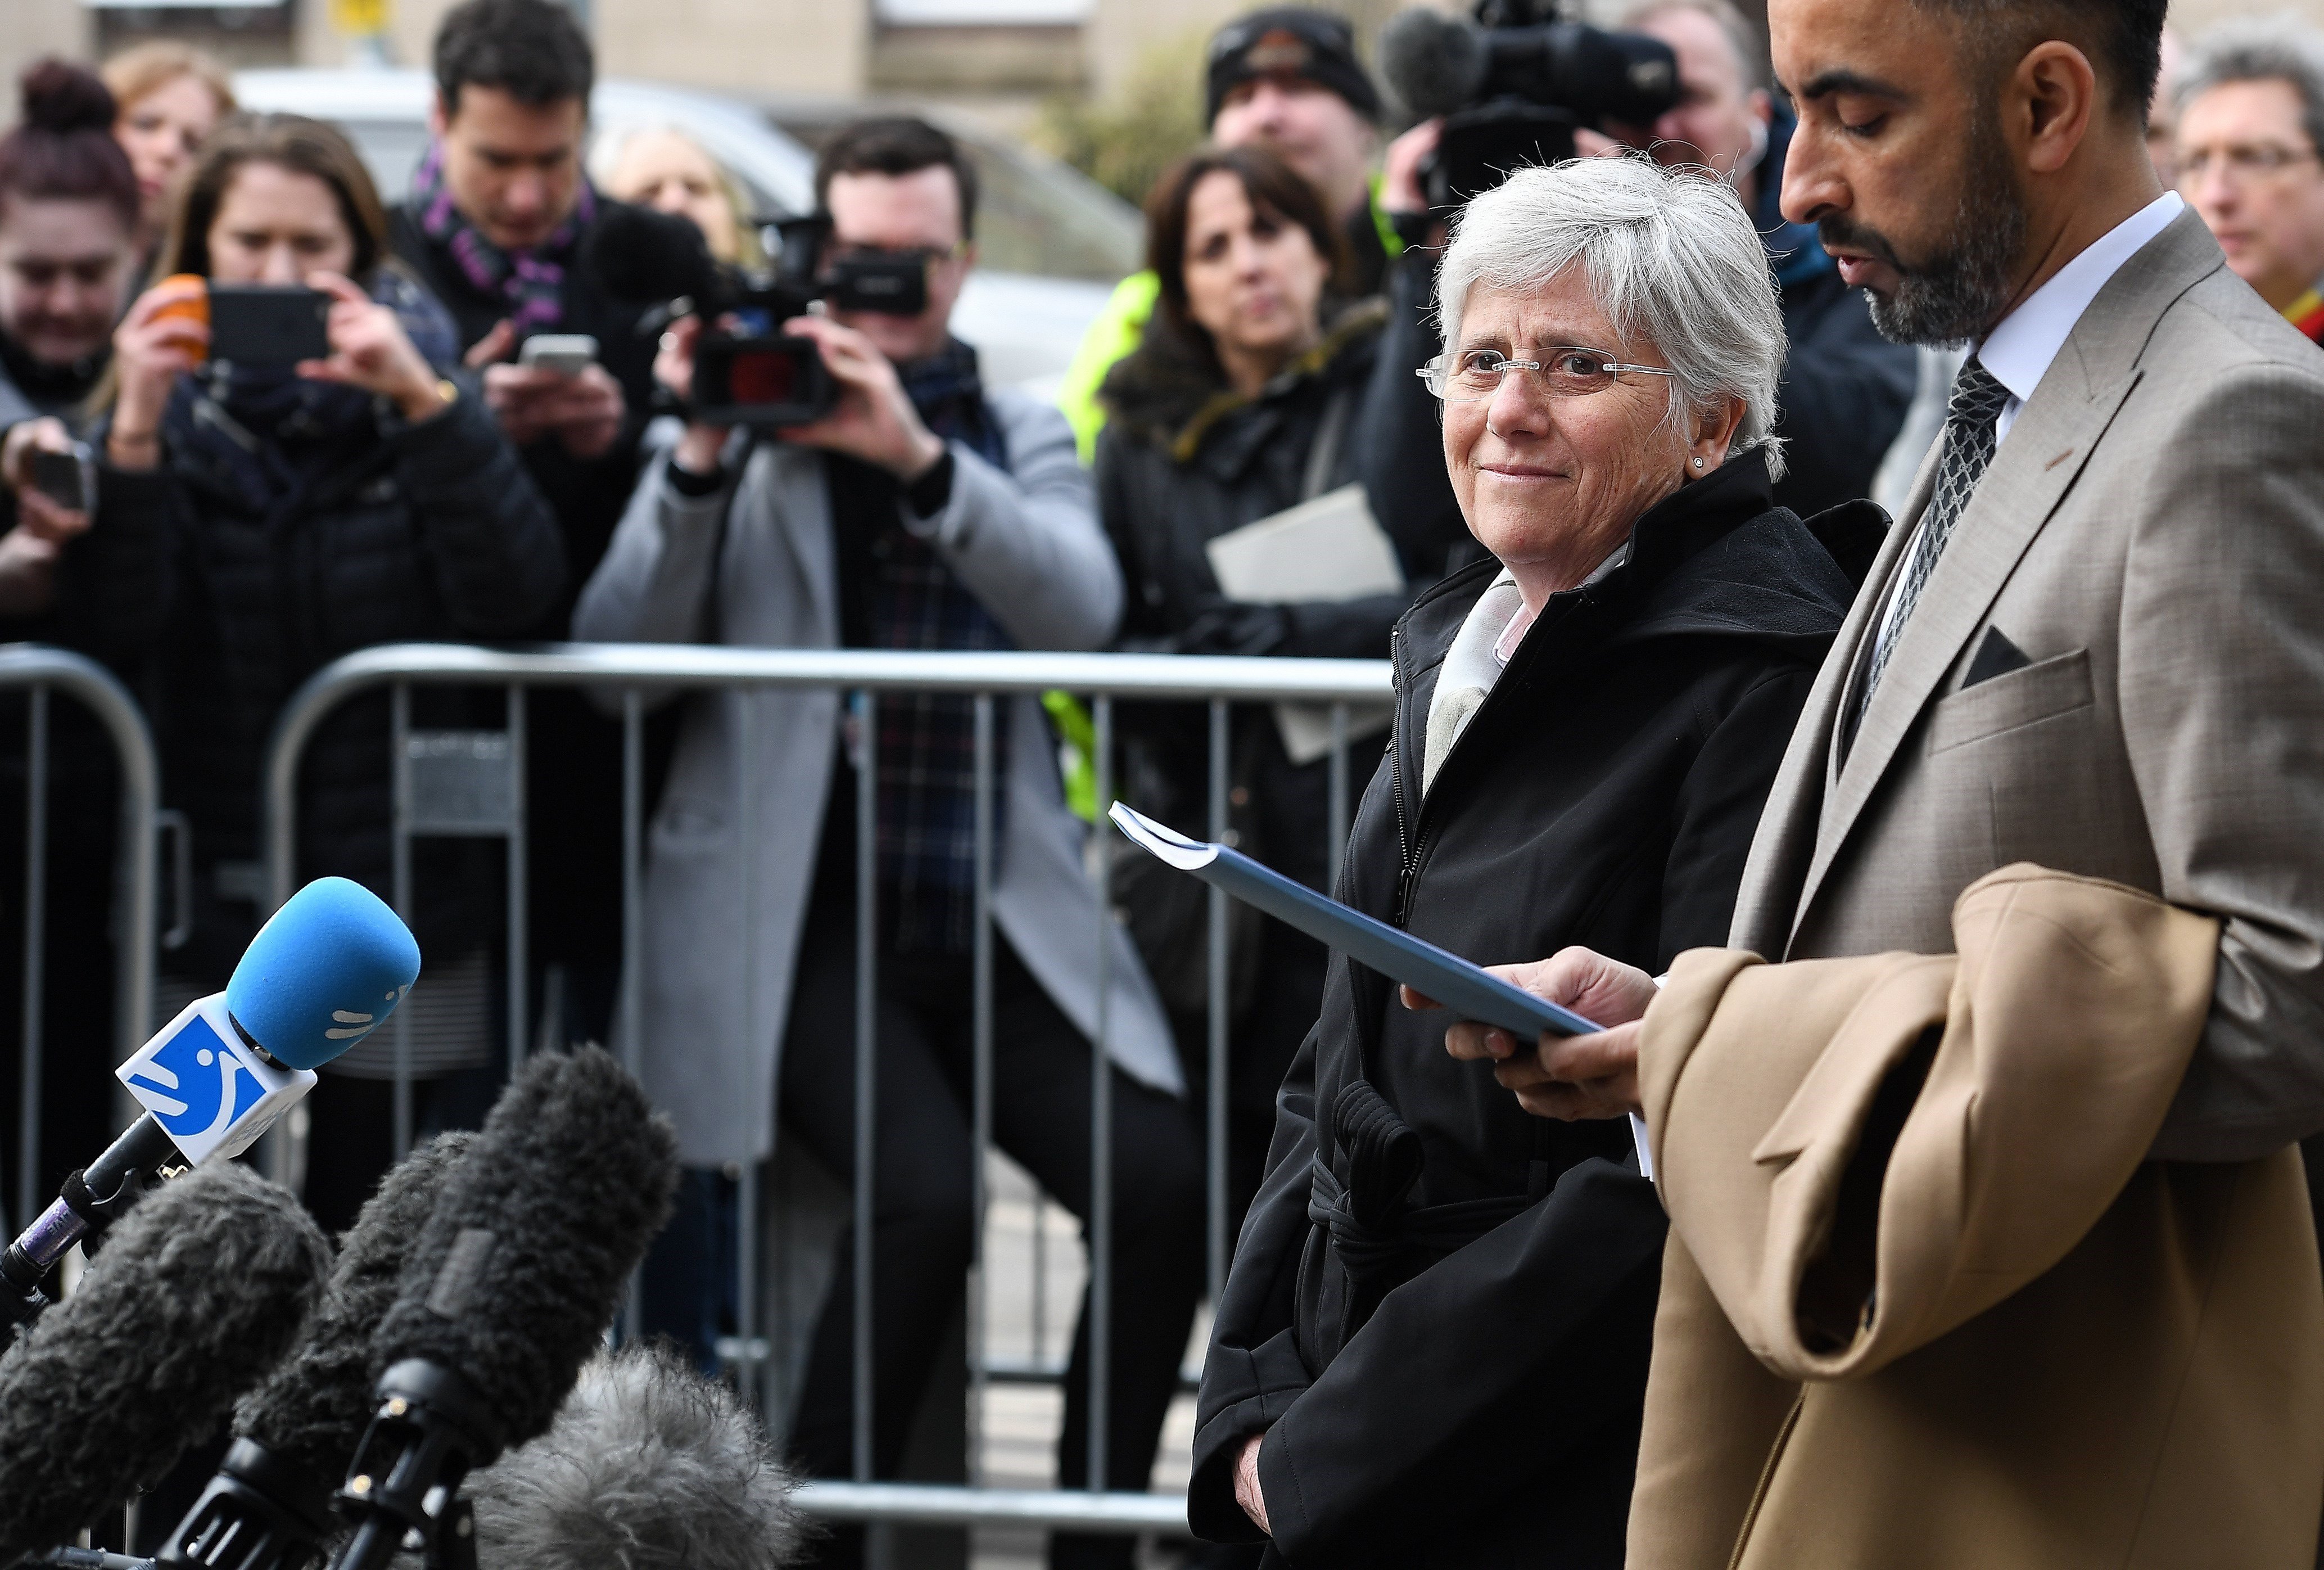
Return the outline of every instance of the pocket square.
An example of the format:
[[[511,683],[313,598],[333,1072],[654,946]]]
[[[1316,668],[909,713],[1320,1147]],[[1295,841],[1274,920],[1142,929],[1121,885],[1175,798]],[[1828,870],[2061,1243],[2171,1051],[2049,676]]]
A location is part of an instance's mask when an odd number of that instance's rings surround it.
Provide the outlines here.
[[[1989,626],[1962,681],[1963,690],[2031,664],[2031,659],[1996,627]]]

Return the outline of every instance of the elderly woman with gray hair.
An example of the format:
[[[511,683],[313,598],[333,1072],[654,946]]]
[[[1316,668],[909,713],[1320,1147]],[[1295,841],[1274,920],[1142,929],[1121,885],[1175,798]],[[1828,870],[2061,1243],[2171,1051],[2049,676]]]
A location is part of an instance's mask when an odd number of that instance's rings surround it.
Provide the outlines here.
[[[1736,196],[1714,179],[1623,158],[1526,170],[1468,205],[1437,282],[1445,352],[1422,373],[1443,402],[1444,458],[1467,524],[1492,557],[1427,591],[1397,626],[1394,741],[1355,820],[1339,897],[1473,961],[1492,964],[1581,943],[1659,972],[1679,950],[1723,941],[1753,828],[1799,710],[1854,586],[1818,533],[1770,499],[1782,455],[1768,435],[1785,340],[1763,247]],[[1318,1020],[1282,1089],[1269,1172],[1246,1223],[1215,1322],[1199,1399],[1189,1519],[1213,1542],[1263,1544],[1266,1565],[1619,1566],[1661,1262],[1664,1217],[1623,1123],[1563,1124],[1526,1116],[1483,1066],[1447,1057],[1442,1016],[1335,954]],[[1875,525],[1868,508],[1827,516],[1825,529]]]

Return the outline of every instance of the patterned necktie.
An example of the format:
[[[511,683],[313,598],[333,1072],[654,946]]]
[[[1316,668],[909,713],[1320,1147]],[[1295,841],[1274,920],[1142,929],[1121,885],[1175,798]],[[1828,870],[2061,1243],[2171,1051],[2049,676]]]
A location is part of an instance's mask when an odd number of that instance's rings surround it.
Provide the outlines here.
[[[1943,445],[1932,494],[1896,589],[1894,609],[1883,617],[1849,725],[1847,741],[1851,743],[1872,695],[1946,543],[1997,451],[1998,418],[2012,394],[1972,356],[1963,363],[1952,387],[1941,438]]]

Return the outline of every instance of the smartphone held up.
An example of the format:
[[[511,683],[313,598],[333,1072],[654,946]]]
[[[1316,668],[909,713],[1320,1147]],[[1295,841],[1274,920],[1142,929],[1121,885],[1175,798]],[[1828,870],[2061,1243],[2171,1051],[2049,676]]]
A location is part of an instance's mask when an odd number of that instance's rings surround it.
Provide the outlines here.
[[[177,274],[164,282],[198,286],[198,291],[163,307],[160,314],[205,321],[210,329],[209,360],[239,365],[281,365],[327,358],[331,352],[327,326],[333,298],[324,291],[300,285],[217,284],[192,274]]]

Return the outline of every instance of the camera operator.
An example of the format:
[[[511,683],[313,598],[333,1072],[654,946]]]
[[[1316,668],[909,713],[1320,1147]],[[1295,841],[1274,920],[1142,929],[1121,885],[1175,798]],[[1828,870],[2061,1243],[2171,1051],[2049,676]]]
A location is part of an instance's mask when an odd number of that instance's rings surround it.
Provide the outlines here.
[[[1865,296],[1847,288],[1811,225],[1788,223],[1778,208],[1784,162],[1795,121],[1771,96],[1758,39],[1729,0],[1649,0],[1628,14],[1622,26],[1668,44],[1678,60],[1680,103],[1655,123],[1643,144],[1661,163],[1705,165],[1729,180],[1753,217],[1776,278],[1790,349],[1778,394],[1780,412],[1775,430],[1786,442],[1788,474],[1775,487],[1776,500],[1804,517],[1869,494],[1881,460],[1898,434],[1916,385],[1916,356],[1911,346],[1890,343],[1877,333]]]
[[[949,318],[973,256],[974,174],[950,137],[918,120],[884,118],[843,128],[821,152],[816,193],[832,223],[823,263],[918,261],[926,299],[915,316],[836,309],[774,325],[812,340],[838,392],[828,415],[760,436],[695,420],[643,480],[576,615],[586,638],[791,647],[973,650],[1101,647],[1120,621],[1122,582],[1063,417],[1026,396],[982,385],[973,350],[950,335]],[[669,787],[650,830],[643,947],[629,976],[656,1035],[640,1047],[648,1089],[676,1120],[684,1159],[696,1168],[765,1159],[779,1098],[784,1127],[834,1173],[852,1170],[855,1110],[856,747],[834,692],[764,690],[687,703]],[[972,1255],[971,1015],[975,900],[973,700],[899,693],[881,698],[870,743],[877,800],[878,937],[874,1476],[893,1477]],[[994,1102],[996,1140],[1075,1214],[1089,1216],[1093,1048],[1100,1008],[1093,939],[1105,928],[1038,703],[1028,695],[995,706]],[[1202,1161],[1160,1009],[1125,938],[1114,930],[1108,1002],[1115,1164],[1106,1486],[1144,1489],[1201,1284]],[[848,1476],[852,1461],[852,1237],[821,1313],[789,1436],[807,1475]],[[1060,1484],[1086,1482],[1089,1401],[1086,1332],[1067,1375]],[[697,321],[670,332],[657,373],[680,399],[715,396]],[[1051,1563],[1129,1565],[1130,1539],[1057,1539]],[[819,1545],[825,1564],[860,1562],[862,1534],[853,1528]],[[752,891],[747,918],[735,920],[737,887]]]
[[[596,223],[613,207],[592,189],[582,166],[595,67],[590,46],[568,9],[547,0],[468,0],[447,14],[433,43],[437,95],[429,123],[434,139],[408,198],[392,215],[392,247],[453,314],[466,364],[481,371],[484,400],[556,515],[570,574],[564,590],[523,636],[566,639],[574,595],[600,559],[640,470],[640,443],[652,387],[653,338],[636,330],[648,303],[621,299],[602,276],[590,244]],[[536,982],[553,965],[568,974],[570,993],[541,1006],[564,1012],[569,1039],[604,1037],[620,952],[621,731],[573,694],[536,692],[527,706],[531,951]],[[525,340],[540,333],[594,337],[598,361],[574,374],[515,364]]]
[[[1333,292],[1351,300],[1379,293],[1402,243],[1379,204],[1372,171],[1382,106],[1378,89],[1358,57],[1350,23],[1331,13],[1294,6],[1256,11],[1222,27],[1208,45],[1205,121],[1216,147],[1264,146],[1317,189],[1340,226],[1344,247]],[[1111,366],[1138,348],[1160,297],[1160,280],[1149,268],[1126,278],[1085,334],[1058,397],[1073,427],[1084,461],[1092,461],[1107,416],[1098,394]]]

